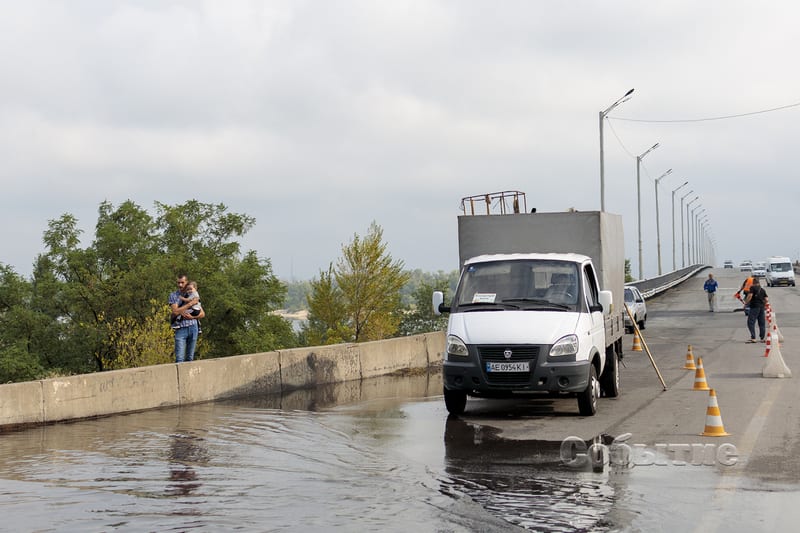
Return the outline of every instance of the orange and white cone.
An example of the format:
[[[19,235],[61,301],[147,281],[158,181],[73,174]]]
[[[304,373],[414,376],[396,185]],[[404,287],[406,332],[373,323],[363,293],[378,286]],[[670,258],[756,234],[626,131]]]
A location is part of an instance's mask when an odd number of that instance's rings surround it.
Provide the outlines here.
[[[768,330],[765,343],[766,343],[764,357],[769,357],[772,345],[772,330]]]
[[[633,342],[631,350],[634,351],[639,351],[639,352],[643,351],[641,343],[641,341],[638,330],[635,330],[634,335]]]
[[[780,348],[780,343],[776,340],[772,346],[769,354],[762,368],[762,377],[773,378],[788,378],[792,377],[791,371],[784,362]]]
[[[707,383],[701,357],[697,357],[697,366],[695,376],[695,380],[693,390],[705,391],[710,389]]]
[[[703,433],[700,435],[716,437],[729,435],[729,433],[725,432],[718,404],[716,394],[714,389],[709,389],[709,399],[705,427]]]
[[[696,370],[696,367],[692,350],[692,346],[688,344],[688,347],[684,369],[692,370]]]
[[[780,342],[784,342],[783,336],[778,327],[776,318],[773,313],[773,319],[770,327],[773,333],[773,341],[776,343]]]

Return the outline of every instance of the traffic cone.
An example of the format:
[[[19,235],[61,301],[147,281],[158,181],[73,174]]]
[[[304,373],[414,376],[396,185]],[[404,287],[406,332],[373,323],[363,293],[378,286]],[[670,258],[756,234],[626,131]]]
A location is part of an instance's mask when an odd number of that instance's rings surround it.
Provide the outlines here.
[[[688,345],[688,347],[684,369],[696,370],[696,366],[695,364],[691,345]]]
[[[704,430],[701,435],[716,437],[729,435],[729,433],[725,432],[718,404],[716,394],[714,389],[709,389],[709,398],[706,421]]]
[[[710,390],[707,383],[701,357],[697,357],[697,364],[695,376],[695,380],[693,390],[698,390],[703,391]]]
[[[769,355],[766,360],[762,368],[762,377],[773,378],[787,378],[792,377],[791,371],[784,362],[780,348],[780,343],[776,340],[770,351]]]
[[[776,315],[773,313],[772,318],[771,326],[770,326],[773,333],[773,339],[775,343],[784,342],[784,338],[777,325]]]
[[[640,352],[643,351],[641,343],[641,341],[638,330],[637,329],[634,333],[634,335],[633,342],[631,350]]]
[[[771,349],[772,341],[772,331],[768,330],[765,343],[766,343],[765,354],[764,352],[764,357],[769,357]]]

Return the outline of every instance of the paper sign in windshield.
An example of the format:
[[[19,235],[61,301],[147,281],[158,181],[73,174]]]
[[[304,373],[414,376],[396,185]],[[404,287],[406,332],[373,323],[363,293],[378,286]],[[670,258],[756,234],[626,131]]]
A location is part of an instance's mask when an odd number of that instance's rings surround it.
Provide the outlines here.
[[[496,293],[475,293],[473,297],[472,303],[494,303],[496,298]]]

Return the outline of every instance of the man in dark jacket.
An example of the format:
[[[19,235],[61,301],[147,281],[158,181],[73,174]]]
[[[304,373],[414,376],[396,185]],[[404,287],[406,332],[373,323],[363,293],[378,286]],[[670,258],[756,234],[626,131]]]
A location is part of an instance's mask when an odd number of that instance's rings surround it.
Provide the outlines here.
[[[766,291],[760,285],[758,278],[754,277],[753,281],[745,300],[745,305],[749,307],[748,319],[747,324],[750,334],[750,339],[746,342],[751,343],[756,343],[755,328],[755,324],[758,320],[760,342],[765,342],[766,323],[765,322],[765,308],[768,298]]]

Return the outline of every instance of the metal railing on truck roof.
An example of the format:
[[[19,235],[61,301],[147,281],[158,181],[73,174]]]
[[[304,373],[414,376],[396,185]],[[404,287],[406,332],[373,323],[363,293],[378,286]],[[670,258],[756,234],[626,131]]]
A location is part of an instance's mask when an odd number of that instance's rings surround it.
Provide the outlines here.
[[[478,208],[485,204],[485,215],[496,214],[505,214],[527,212],[527,206],[525,193],[520,191],[502,191],[490,193],[470,196],[462,198],[460,208],[466,215],[476,215],[476,203]]]

